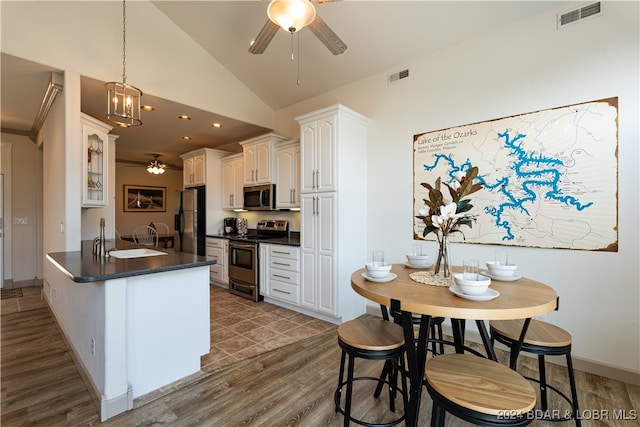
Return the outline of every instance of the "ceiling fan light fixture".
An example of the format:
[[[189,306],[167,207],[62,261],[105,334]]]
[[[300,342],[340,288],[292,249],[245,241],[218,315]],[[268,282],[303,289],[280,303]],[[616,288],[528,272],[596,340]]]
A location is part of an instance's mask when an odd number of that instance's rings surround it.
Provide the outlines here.
[[[149,163],[147,167],[147,171],[148,173],[157,175],[162,174],[165,172],[166,165],[161,162],[162,161],[157,160],[158,155],[154,155],[154,160],[153,160]]]
[[[298,31],[313,22],[316,16],[316,10],[309,0],[272,0],[267,9],[267,13],[270,20],[281,27],[286,31],[293,33]]]

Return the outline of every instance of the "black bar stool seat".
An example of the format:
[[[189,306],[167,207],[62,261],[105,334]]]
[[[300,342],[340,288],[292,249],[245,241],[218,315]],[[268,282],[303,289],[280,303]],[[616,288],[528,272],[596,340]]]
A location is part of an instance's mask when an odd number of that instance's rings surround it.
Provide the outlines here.
[[[394,413],[396,392],[402,395],[404,407],[407,407],[407,386],[404,362],[404,333],[401,326],[383,319],[367,316],[344,322],[337,329],[339,346],[342,350],[338,385],[334,395],[335,411],[344,414],[344,427],[348,426],[352,422],[366,426],[391,426],[399,423],[405,418],[404,414],[386,423],[373,423],[354,418],[351,413],[353,387],[354,381],[367,380],[374,381],[378,384],[388,384],[389,392],[389,410]],[[355,358],[374,360],[383,360],[392,367],[388,375],[388,379],[366,376],[354,377]],[[346,384],[346,390],[344,407],[341,406],[342,390]],[[344,381],[345,360],[348,355],[347,378]],[[399,372],[403,383],[401,388],[397,387]]]
[[[572,336],[569,332],[555,325],[540,320],[532,319],[529,325],[520,351],[536,354],[538,358],[539,378],[525,377],[539,384],[540,389],[542,414],[548,413],[547,389],[555,391],[570,404],[572,412],[571,416],[564,418],[552,418],[544,416],[540,418],[550,421],[560,421],[574,419],[576,426],[581,427],[581,422],[578,413],[578,400],[571,355]],[[571,398],[554,386],[548,384],[546,376],[545,361],[545,356],[561,356],[565,354],[571,394]],[[516,320],[490,321],[490,328],[491,338],[509,347],[512,353],[519,340],[523,327],[524,319]]]
[[[534,419],[529,415],[536,402],[536,392],[528,381],[521,375],[498,362],[471,354],[447,354],[428,359],[425,370],[425,384],[433,402],[431,427],[444,426],[446,412],[466,421],[481,426],[522,426],[530,424]]]

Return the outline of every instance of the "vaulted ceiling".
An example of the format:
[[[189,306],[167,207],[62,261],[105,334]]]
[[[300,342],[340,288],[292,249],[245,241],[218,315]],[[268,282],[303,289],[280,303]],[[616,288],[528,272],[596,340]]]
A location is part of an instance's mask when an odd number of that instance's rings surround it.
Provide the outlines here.
[[[267,20],[267,1],[152,1],[157,8],[268,105],[276,110],[376,74],[400,71],[408,62],[473,36],[540,12],[564,2],[531,1],[344,1],[326,1],[316,5],[317,12],[348,47],[344,54],[334,56],[306,27],[295,37],[280,29],[262,55],[248,53],[249,45]],[[239,151],[238,141],[269,132],[266,128],[216,115],[215,111],[203,111],[146,93],[143,103],[155,105],[156,111],[145,116],[142,127],[119,130],[117,159],[126,161],[147,162],[153,153],[162,153],[161,160],[171,164],[181,165],[178,155],[186,150],[175,144],[174,134],[180,130],[175,118],[179,114],[206,116],[208,121],[217,118],[226,123],[222,131],[212,129],[197,136],[200,145],[232,151]],[[2,129],[29,133],[50,77],[50,68],[2,54]],[[82,78],[82,111],[97,117],[104,116],[104,82]],[[290,59],[293,47],[296,60]]]

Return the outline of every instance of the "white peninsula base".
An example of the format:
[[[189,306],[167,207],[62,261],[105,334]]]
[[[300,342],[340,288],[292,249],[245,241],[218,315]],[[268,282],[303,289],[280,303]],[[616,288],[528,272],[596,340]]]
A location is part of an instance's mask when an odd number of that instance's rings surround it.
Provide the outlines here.
[[[69,278],[62,267],[50,258],[46,265],[44,291],[49,304],[67,340],[70,344],[76,360],[99,403],[102,421],[133,408],[132,400],[200,371],[200,357],[210,351],[209,265],[86,283],[78,283]]]

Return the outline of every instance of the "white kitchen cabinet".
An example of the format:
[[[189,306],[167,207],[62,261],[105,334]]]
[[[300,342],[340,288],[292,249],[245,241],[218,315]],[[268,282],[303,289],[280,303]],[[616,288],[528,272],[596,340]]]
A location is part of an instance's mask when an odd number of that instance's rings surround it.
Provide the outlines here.
[[[260,244],[261,264],[261,287],[260,291],[263,296],[283,301],[289,304],[298,305],[300,301],[300,248],[286,245],[270,244]]]
[[[189,187],[205,185],[206,181],[206,156],[204,152],[200,150],[197,150],[192,152],[182,155],[183,161],[183,185],[185,188]]]
[[[299,140],[294,143],[279,147],[276,153],[276,208],[282,209],[300,208],[300,191],[299,187],[300,177],[300,149]]]
[[[327,192],[325,193],[303,194],[301,206],[301,223],[302,281],[302,295],[301,306],[331,316],[337,316],[336,295],[336,242],[337,238],[336,215],[336,200],[337,196],[335,192]]]
[[[241,142],[240,143],[243,149],[244,173],[244,185],[270,184],[275,182],[275,144],[288,140],[287,139],[273,133],[265,135]]]
[[[351,289],[350,278],[354,271],[363,267],[367,259],[367,231],[366,212],[367,200],[366,159],[368,118],[342,105],[337,105],[295,118],[301,126],[301,226],[300,230],[301,244],[301,306],[339,324],[365,313],[366,301]]]
[[[103,207],[108,205],[109,199],[108,172],[109,146],[109,140],[118,137],[107,135],[112,127],[88,115],[81,113],[82,144],[83,150],[83,174],[82,207]]]
[[[336,148],[337,137],[336,132],[337,116],[334,112],[305,120],[301,123],[301,180],[300,189],[302,193],[336,190]],[[352,159],[361,161],[366,158],[366,151],[362,151],[360,159]]]
[[[216,264],[210,266],[210,279],[212,283],[228,287],[229,283],[228,272],[228,265],[229,243],[228,239],[215,238],[211,237],[206,237],[206,255],[207,259],[212,259],[216,260]]]
[[[241,153],[236,155],[226,157],[221,159],[222,171],[222,178],[221,182],[222,186],[222,209],[243,209],[243,187],[244,183],[243,154]]]

